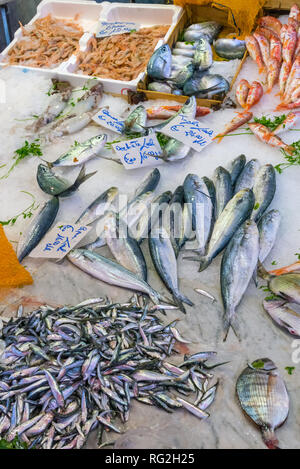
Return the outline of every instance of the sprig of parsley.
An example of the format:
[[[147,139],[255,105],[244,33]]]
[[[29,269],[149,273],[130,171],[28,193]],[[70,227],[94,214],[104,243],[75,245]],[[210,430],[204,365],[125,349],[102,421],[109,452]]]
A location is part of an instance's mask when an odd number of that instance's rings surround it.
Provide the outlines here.
[[[11,225],[12,226],[15,224],[18,219],[18,218],[22,217],[23,219],[30,218],[33,216],[33,211],[35,211],[39,206],[39,204],[36,204],[36,200],[34,196],[30,193],[26,191],[20,191],[23,193],[28,195],[32,198],[32,202],[27,208],[16,215],[5,221],[0,221],[0,224],[3,226]]]
[[[28,449],[28,445],[24,442],[22,442],[17,436],[10,442],[8,442],[8,441],[4,439],[0,439],[0,450],[5,449],[9,449],[24,450]]]
[[[254,121],[263,125],[270,129],[272,131],[274,131],[278,126],[282,124],[286,118],[287,116],[284,114],[280,116],[275,116],[272,118],[268,118],[267,116],[263,116],[260,118],[254,118]]]
[[[295,166],[300,165],[300,140],[299,140],[289,145],[294,148],[293,154],[291,155],[282,149],[281,150],[282,154],[283,154],[286,161],[286,163],[282,163],[275,166],[275,168],[278,172],[280,174],[286,169],[292,166]]]
[[[293,373],[295,369],[295,367],[291,367],[287,366],[286,368],[285,366],[285,369],[288,373],[289,375],[293,375]]]
[[[15,155],[13,156],[14,162],[6,174],[0,178],[1,179],[7,178],[9,175],[18,164],[23,160],[29,156],[37,156],[39,157],[43,155],[39,142],[38,144],[39,139],[37,139],[33,141],[35,142],[30,143],[26,140],[24,145],[20,148],[15,151]]]

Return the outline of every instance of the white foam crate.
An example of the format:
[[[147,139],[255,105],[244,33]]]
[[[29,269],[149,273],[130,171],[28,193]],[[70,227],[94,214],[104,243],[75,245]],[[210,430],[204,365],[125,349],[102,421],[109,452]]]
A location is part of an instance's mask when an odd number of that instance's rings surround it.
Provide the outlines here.
[[[149,27],[157,25],[170,25],[169,29],[165,37],[157,43],[156,48],[160,47],[163,43],[167,42],[173,30],[183,14],[183,10],[180,6],[155,4],[135,4],[113,3],[108,2],[98,3],[91,1],[83,1],[43,0],[39,5],[37,9],[37,13],[29,23],[29,25],[33,24],[37,19],[42,18],[50,14],[54,17],[60,19],[74,20],[77,16],[77,22],[83,28],[84,33],[79,42],[80,51],[84,52],[88,52],[91,39],[97,31],[97,26],[100,21],[129,21],[138,23],[143,27]],[[76,55],[72,55],[69,59],[58,66],[50,69],[46,68],[38,68],[38,70],[52,77],[68,80],[77,85],[82,83],[91,77],[83,74],[79,69],[79,63]],[[97,80],[103,84],[105,92],[116,94],[121,94],[122,89],[126,89],[136,90],[139,81],[143,79],[145,71],[140,73],[138,77],[131,81],[123,81],[97,77]],[[0,66],[7,66],[7,54],[17,41],[23,37],[21,27],[15,34],[14,40],[11,43],[0,55]],[[37,68],[23,65],[11,65],[14,67],[31,70],[37,70]]]

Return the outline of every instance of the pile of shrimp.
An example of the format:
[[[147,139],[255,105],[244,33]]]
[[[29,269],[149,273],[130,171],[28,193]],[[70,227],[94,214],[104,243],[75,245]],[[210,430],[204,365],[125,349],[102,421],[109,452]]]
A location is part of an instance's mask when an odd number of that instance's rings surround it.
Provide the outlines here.
[[[100,39],[94,37],[91,41],[91,47],[89,52],[79,53],[79,68],[83,73],[88,75],[124,81],[130,81],[136,78],[145,69],[158,41],[165,36],[170,26],[157,25],[152,27],[143,28],[136,32],[121,34]]]
[[[83,34],[83,31],[77,23],[61,19],[56,19],[50,15],[39,19],[32,25],[24,27],[21,23],[23,38],[15,44],[8,54],[9,64],[17,65],[17,64],[43,68],[44,67],[51,68],[56,66],[66,60],[79,49],[79,41]]]

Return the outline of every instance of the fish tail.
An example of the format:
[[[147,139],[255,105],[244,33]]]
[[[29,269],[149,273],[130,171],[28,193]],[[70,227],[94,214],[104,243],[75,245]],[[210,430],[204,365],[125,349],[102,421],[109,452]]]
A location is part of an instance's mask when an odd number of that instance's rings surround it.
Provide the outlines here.
[[[174,299],[175,297],[176,301],[180,300],[179,301],[188,305],[192,307],[193,305],[194,307],[194,303],[190,300],[184,295],[180,292],[178,292],[180,291],[176,292]]]
[[[212,260],[208,258],[204,256],[205,257],[200,258],[200,263],[199,267],[198,272],[202,272],[203,271],[210,265],[211,261]]]
[[[257,269],[257,273],[259,277],[266,280],[270,280],[272,276],[264,267],[262,263],[259,260],[258,262]]]
[[[83,166],[74,184],[75,189],[76,188],[80,188],[79,187],[82,183],[86,181],[97,173],[97,171],[87,174],[85,172],[85,166]]]
[[[267,428],[269,427],[265,427],[261,429],[262,433],[262,437],[264,442],[268,449],[273,449],[271,450],[280,449],[278,445],[279,445],[278,439],[277,439],[273,429]]]
[[[178,307],[181,312],[185,314],[186,314],[186,310],[182,300],[181,298],[176,296],[176,298],[174,295],[174,301]]]
[[[239,336],[237,333],[234,326],[233,325],[233,321],[235,314],[235,307],[233,306],[231,306],[227,309],[226,310],[224,315],[225,331],[225,335],[223,339],[223,342],[226,342],[227,338],[228,338],[229,330],[232,329],[235,335],[240,342],[240,340]]]
[[[221,143],[222,139],[223,141],[224,135],[219,134],[212,139],[214,140],[218,140],[217,144],[218,143]]]
[[[300,261],[297,262],[291,265],[278,269],[270,271],[270,274],[273,275],[278,276],[291,272],[300,270]]]

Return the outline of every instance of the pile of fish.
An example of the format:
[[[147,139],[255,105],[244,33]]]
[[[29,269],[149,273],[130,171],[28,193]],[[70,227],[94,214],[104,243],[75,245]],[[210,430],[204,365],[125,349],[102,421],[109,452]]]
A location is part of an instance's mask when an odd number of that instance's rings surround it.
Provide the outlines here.
[[[194,175],[194,185],[192,202],[196,204],[193,214],[195,218],[198,247],[193,251],[198,255],[186,258],[200,262],[199,272],[205,270],[211,263],[214,258],[225,249],[222,260],[220,276],[221,280],[221,290],[225,313],[225,323],[227,328],[226,339],[229,329],[233,325],[236,309],[244,295],[252,277],[256,280],[256,270],[258,262],[264,262],[275,242],[280,222],[280,213],[276,210],[266,211],[274,198],[276,187],[276,180],[275,171],[272,165],[268,164],[261,166],[257,160],[253,159],[247,162],[245,156],[241,155],[232,162],[230,172],[222,167],[216,168],[214,176],[214,182]]]
[[[295,3],[291,8],[287,24],[282,24],[279,19],[271,16],[264,16],[258,20],[258,27],[252,36],[247,36],[245,40],[247,49],[253,60],[257,63],[260,73],[265,71],[267,75],[268,91],[269,93],[278,81],[279,82],[280,94],[282,103],[278,107],[278,109],[293,109],[300,106],[299,76],[300,56],[299,58],[300,46],[299,32],[300,20],[300,9]]]
[[[190,25],[183,33],[183,40],[177,41],[172,51],[167,44],[162,46],[154,52],[148,64],[147,71],[148,77],[152,80],[148,86],[148,90],[179,95],[193,96],[204,99],[223,99],[229,90],[230,86],[227,80],[220,75],[210,73],[209,70],[213,64],[213,53],[211,44],[214,42],[214,47],[217,54],[221,57],[228,59],[241,59],[246,51],[245,42],[234,38],[224,38],[216,39],[220,32],[222,26],[214,21],[209,21]]]
[[[129,419],[132,399],[161,408],[168,412],[183,408],[202,420],[208,418],[207,408],[213,403],[218,385],[208,386],[213,376],[210,370],[221,364],[211,365],[206,361],[215,356],[216,352],[201,352],[186,357],[178,367],[167,361],[177,341],[189,343],[181,337],[175,326],[177,321],[164,326],[154,313],[160,308],[150,308],[134,296],[128,304],[111,303],[100,298],[88,300],[74,307],[65,306],[55,309],[49,306],[43,306],[24,317],[22,305],[18,311],[18,317],[5,324],[0,337],[2,341],[2,351],[0,373],[0,435],[8,441],[18,437],[31,448],[56,449],[79,449],[84,445],[91,431],[98,429],[100,444],[104,430],[122,433],[115,421],[118,416],[124,424]],[[194,393],[193,404],[185,399]]]
[[[236,387],[238,398],[241,406],[243,410],[261,430],[264,443],[270,449],[278,449],[278,441],[275,435],[275,430],[285,422],[288,416],[289,410],[289,398],[284,381],[278,373],[277,368],[273,361],[267,358],[263,358],[255,361],[247,366],[238,379]]]

